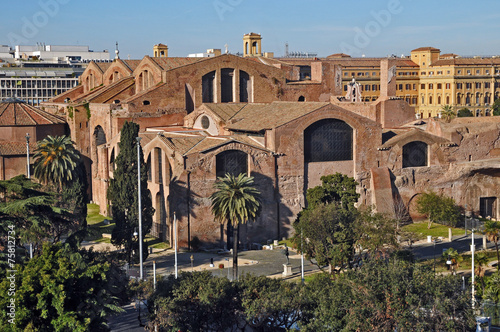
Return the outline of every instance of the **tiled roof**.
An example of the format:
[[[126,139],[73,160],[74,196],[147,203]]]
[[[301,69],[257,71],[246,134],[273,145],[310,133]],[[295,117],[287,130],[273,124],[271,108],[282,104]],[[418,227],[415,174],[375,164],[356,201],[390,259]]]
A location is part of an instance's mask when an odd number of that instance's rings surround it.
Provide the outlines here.
[[[165,71],[180,67],[186,65],[205,60],[208,58],[205,58],[183,57],[152,57],[151,60],[160,66]]]
[[[122,60],[130,69],[133,72],[135,70],[142,60]]]
[[[274,102],[270,104],[249,104],[231,118],[227,126],[228,129],[234,130],[258,132],[267,129],[275,128],[285,124],[330,104],[329,103],[313,102]]]
[[[218,116],[224,121],[226,122],[227,121],[236,114],[244,107],[248,105],[249,104],[243,103],[206,103],[205,106]]]
[[[99,67],[102,71],[104,73],[112,64],[112,62],[94,62],[98,68]]]
[[[20,100],[14,99],[7,99],[0,103],[0,126],[32,126],[36,125],[59,124],[65,123],[64,119],[32,106]]]
[[[415,49],[410,52],[428,51],[440,51],[439,49],[432,47],[422,47]]]
[[[98,90],[93,94],[87,97],[87,101],[94,103],[105,103],[109,101],[114,97],[135,84],[134,76],[128,76]]]
[[[174,150],[177,151],[183,155],[187,154],[186,153],[200,142],[204,140],[205,137],[201,136],[178,136],[174,137],[170,136],[162,136],[162,140]]]
[[[1,141],[0,141],[0,155],[4,156],[13,155],[26,155],[27,152],[26,147],[26,143],[24,142]],[[31,144],[30,142],[30,151],[34,151],[37,147],[37,143],[36,142],[32,142]]]

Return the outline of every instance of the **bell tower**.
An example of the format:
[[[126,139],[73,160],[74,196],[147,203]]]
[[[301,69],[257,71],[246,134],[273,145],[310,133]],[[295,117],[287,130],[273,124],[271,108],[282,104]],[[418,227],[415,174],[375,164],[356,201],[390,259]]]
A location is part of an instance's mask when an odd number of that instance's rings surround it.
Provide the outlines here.
[[[262,38],[260,34],[255,33],[251,32],[252,33],[246,34],[244,35],[243,40],[243,46],[244,50],[243,55],[244,57],[253,56],[261,56],[262,54],[261,43]]]
[[[168,57],[168,46],[160,43],[161,44],[154,45],[153,50],[154,57]]]

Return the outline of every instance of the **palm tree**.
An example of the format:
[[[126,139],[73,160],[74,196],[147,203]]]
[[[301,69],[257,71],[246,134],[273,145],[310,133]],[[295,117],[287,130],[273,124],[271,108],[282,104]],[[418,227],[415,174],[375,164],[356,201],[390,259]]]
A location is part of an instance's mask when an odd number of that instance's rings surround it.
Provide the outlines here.
[[[34,176],[45,184],[52,183],[60,190],[66,184],[73,180],[73,175],[80,157],[78,152],[74,147],[73,143],[70,138],[64,135],[53,137],[49,135],[44,139],[39,141],[34,155]]]
[[[249,220],[254,220],[260,213],[261,202],[260,193],[254,186],[254,178],[241,173],[237,176],[226,174],[225,177],[219,177],[214,186],[216,190],[211,196],[211,206],[212,212],[216,220],[222,223],[230,223],[233,227],[233,280],[237,280],[238,272],[237,258],[239,225],[245,223]]]
[[[496,250],[497,256],[497,270],[500,271],[500,258],[498,242],[500,241],[500,221],[491,220],[487,220],[485,224],[484,232],[487,237],[488,241],[493,242],[494,242]]]
[[[450,122],[452,118],[453,118],[457,115],[456,114],[453,110],[452,106],[448,105],[444,105],[443,107],[442,105],[441,115],[443,119],[445,119],[446,122]]]

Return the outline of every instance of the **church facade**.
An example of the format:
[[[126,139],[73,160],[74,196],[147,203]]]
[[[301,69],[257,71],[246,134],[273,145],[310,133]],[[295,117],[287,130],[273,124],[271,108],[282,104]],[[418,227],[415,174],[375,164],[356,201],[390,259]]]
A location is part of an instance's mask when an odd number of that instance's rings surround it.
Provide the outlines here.
[[[46,111],[65,117],[77,147],[85,157],[92,186],[92,200],[100,205],[101,213],[109,214],[106,195],[109,179],[113,177],[114,161],[117,155],[120,129],[126,120],[140,124],[141,143],[148,170],[148,184],[155,212],[152,234],[168,242],[172,237],[174,212],[179,222],[178,236],[182,246],[188,246],[196,236],[204,246],[219,246],[231,234],[226,227],[215,222],[210,210],[210,198],[216,178],[226,173],[246,173],[254,177],[263,198],[263,209],[260,218],[242,228],[240,238],[244,246],[290,236],[293,232],[292,224],[300,210],[306,206],[305,191],[319,184],[321,176],[339,172],[357,179],[360,196],[359,205],[373,205],[378,211],[397,216],[404,209],[414,215],[415,196],[427,190],[442,192],[484,216],[497,217],[499,191],[500,120],[495,117],[456,119],[449,122],[437,118],[415,119],[415,108],[397,96],[395,69],[407,64],[407,60],[388,58],[378,60],[380,92],[376,100],[364,101],[355,80],[348,95],[342,86],[343,66],[328,59],[316,59],[303,63],[259,56],[260,45],[249,43],[245,49],[249,56],[242,57],[226,54],[205,58],[173,58],[157,51],[157,57],[146,56],[141,60],[116,60],[111,63],[91,63],[81,77],[81,85],[42,105]]]

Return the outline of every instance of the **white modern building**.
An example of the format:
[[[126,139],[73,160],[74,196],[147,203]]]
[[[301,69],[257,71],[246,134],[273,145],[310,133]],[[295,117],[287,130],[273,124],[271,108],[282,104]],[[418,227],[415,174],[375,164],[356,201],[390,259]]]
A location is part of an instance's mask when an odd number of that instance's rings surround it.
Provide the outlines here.
[[[52,45],[46,45],[43,43],[39,43],[36,45],[19,45],[15,46],[14,58],[19,59],[35,59],[47,61],[62,61],[66,60],[77,61],[110,61],[110,56],[108,50],[104,50],[101,52],[95,52],[89,49],[89,46]]]

